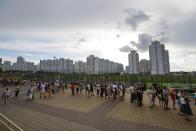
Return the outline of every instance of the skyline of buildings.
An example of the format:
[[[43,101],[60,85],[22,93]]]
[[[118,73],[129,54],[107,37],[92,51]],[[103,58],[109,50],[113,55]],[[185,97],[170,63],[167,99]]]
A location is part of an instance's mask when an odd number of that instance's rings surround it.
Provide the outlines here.
[[[17,61],[15,63],[11,64],[11,61],[4,61],[4,64],[2,61],[2,70],[5,71],[37,71],[52,72],[56,72],[68,74],[77,73],[95,74],[114,73],[120,73],[124,71],[123,64],[118,63],[116,62],[110,61],[107,59],[102,59],[93,55],[89,55],[91,56],[88,56],[86,62],[81,61],[77,61],[73,62],[74,61],[70,59],[58,58],[60,59],[54,58],[56,59],[39,60],[41,61],[36,65],[32,62],[28,62],[22,57],[21,56],[17,57]]]
[[[123,72],[129,74],[137,74],[141,73],[143,74],[147,74],[151,73],[152,75],[157,74],[163,75],[166,74],[170,73],[170,69],[169,54],[168,50],[165,50],[165,46],[158,41],[152,41],[150,46],[149,47],[149,56],[150,60],[142,59],[139,62],[139,55],[137,51],[135,50],[131,50],[128,55],[128,66],[125,67],[125,70],[123,64],[111,61],[107,59],[100,58],[93,55],[89,55],[86,59],[86,62],[80,61],[74,61],[70,59],[61,58],[57,59],[55,56],[55,59],[40,60],[40,62],[36,65],[32,62],[28,62],[22,57],[21,56],[17,57],[17,61],[11,65],[11,61],[6,61],[2,62],[2,58],[0,58],[0,68],[1,68],[5,71],[11,70],[16,71],[39,71],[52,72],[56,72],[68,74],[77,73],[95,74],[114,73],[119,73]]]
[[[170,69],[169,54],[168,50],[165,50],[165,48],[164,44],[161,44],[160,41],[159,41],[156,40],[151,42],[151,45],[149,45],[149,56],[150,60],[143,59],[139,61],[139,55],[136,50],[131,50],[129,54],[128,55],[128,61],[129,65],[126,67],[125,72],[129,74],[137,74],[141,73],[143,74],[147,74],[151,73],[153,75],[162,75],[170,73]]]

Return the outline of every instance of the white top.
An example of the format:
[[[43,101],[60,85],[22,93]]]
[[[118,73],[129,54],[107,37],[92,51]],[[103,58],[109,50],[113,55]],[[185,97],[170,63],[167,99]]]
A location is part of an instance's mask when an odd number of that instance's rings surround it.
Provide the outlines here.
[[[42,84],[41,87],[41,91],[45,91],[45,84]]]
[[[87,87],[90,91],[90,84],[87,84]]]
[[[100,84],[97,84],[97,89],[100,89]]]
[[[132,85],[130,88],[130,92],[133,93],[134,91],[134,87]]]
[[[117,88],[117,85],[113,84],[112,88],[115,89]]]
[[[182,97],[180,98],[181,104],[186,104],[185,101],[184,97]]]

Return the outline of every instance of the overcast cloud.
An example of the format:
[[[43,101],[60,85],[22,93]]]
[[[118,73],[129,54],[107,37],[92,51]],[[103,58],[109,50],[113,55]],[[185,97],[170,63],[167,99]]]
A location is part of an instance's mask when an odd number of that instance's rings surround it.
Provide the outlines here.
[[[126,13],[125,24],[126,24],[132,28],[134,30],[136,30],[139,24],[143,23],[144,22],[149,20],[151,16],[144,13],[145,12],[141,10],[137,10],[132,8],[127,8],[129,9],[125,9],[124,12]]]
[[[157,39],[163,42],[170,53],[171,71],[192,69],[195,68],[196,63],[195,61],[196,55],[195,51],[196,47],[196,16],[196,1],[194,0],[181,1],[177,0],[104,0],[0,0],[0,57],[13,61],[15,61],[15,57],[22,55],[28,60],[35,61],[36,63],[41,59],[46,59],[51,58],[54,56],[58,57],[71,58],[75,60],[85,60],[88,55],[93,54],[104,58],[123,63],[124,65],[128,65],[128,53],[124,53],[134,49],[140,53],[140,59],[149,59],[148,52],[148,47],[151,40]],[[179,52],[183,52],[184,56]]]

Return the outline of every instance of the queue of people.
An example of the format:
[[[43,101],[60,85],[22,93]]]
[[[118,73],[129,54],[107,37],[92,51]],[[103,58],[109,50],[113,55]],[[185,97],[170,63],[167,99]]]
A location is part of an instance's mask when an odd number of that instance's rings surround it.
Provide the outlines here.
[[[189,103],[190,101],[190,100],[185,91],[174,89],[169,90],[169,89],[165,87],[163,88],[158,88],[156,84],[153,84],[153,85],[148,91],[149,104],[150,108],[152,108],[157,105],[155,103],[156,97],[157,97],[159,101],[159,106],[160,106],[165,110],[171,109],[169,107],[169,100],[173,101],[172,102],[172,108],[175,110],[177,110],[177,114],[181,116],[185,117],[185,119],[189,121],[191,120],[190,118],[193,114]],[[168,98],[171,97],[171,99]]]
[[[71,91],[71,95],[75,95],[83,93],[82,92],[84,88],[85,90],[85,94],[87,97],[96,96],[94,95],[98,96],[106,98],[104,99],[109,98],[113,98],[114,100],[118,97],[120,100],[124,100],[125,92],[125,86],[123,84],[119,83],[108,83],[110,84],[102,83],[95,83],[93,84],[92,82],[88,82],[85,84],[82,82],[72,82],[70,86]],[[96,93],[95,91],[94,89],[96,89]]]
[[[159,106],[160,106],[165,110],[169,110],[169,100],[171,100],[172,104],[172,108],[177,111],[177,114],[184,117],[186,120],[190,121],[191,119],[190,117],[193,115],[190,104],[190,100],[185,91],[183,91],[175,89],[169,89],[165,87],[163,88],[158,87],[156,84],[153,84],[152,87],[145,91],[145,88],[142,88],[136,84],[129,88],[130,96],[130,102],[132,103],[136,103],[138,107],[143,105],[143,94],[147,94],[149,101],[149,107],[152,108],[156,106],[156,100],[158,100]],[[85,88],[85,95],[89,98],[96,95],[98,97],[108,99],[112,98],[113,100],[117,99],[122,100],[124,100],[126,91],[127,90],[125,84],[115,82],[105,83],[106,82],[98,83],[94,83],[90,81],[86,82],[88,83],[78,82],[73,82],[70,84],[71,95],[74,95],[81,94]],[[61,90],[63,93],[65,88],[66,90],[66,84],[62,82],[58,81],[50,82],[38,81],[40,82],[32,81],[28,81],[24,83],[24,86],[27,91],[26,90],[26,95],[28,100],[33,100],[35,97],[35,91],[39,92],[39,95],[40,99],[45,98],[51,98],[56,92],[60,92]],[[6,105],[10,96],[11,96],[11,90],[5,87],[5,91],[3,93],[2,98],[4,105]],[[15,98],[18,98],[19,94],[20,94],[21,90],[20,84],[16,82],[15,85],[15,91],[14,89],[15,94]],[[195,92],[193,97],[195,101],[195,106],[196,104],[196,96]]]

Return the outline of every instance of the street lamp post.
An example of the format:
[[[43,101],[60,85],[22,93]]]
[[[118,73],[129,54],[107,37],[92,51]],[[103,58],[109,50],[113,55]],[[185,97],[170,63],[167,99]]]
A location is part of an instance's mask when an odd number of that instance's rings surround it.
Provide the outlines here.
[[[191,85],[192,82],[191,77],[191,73],[189,71],[189,84],[190,90],[192,87],[192,83]]]

